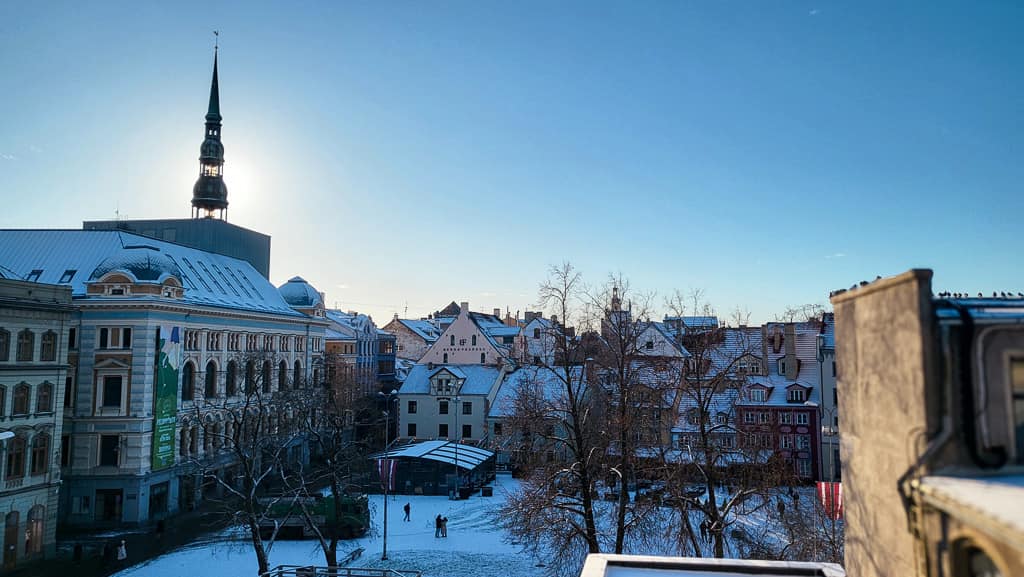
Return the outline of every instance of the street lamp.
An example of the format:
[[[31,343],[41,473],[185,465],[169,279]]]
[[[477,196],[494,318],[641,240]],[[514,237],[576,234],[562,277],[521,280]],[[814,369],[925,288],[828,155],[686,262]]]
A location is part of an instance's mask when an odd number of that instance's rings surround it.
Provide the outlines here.
[[[383,547],[381,560],[388,560],[387,551],[388,511],[388,497],[389,487],[392,481],[392,475],[389,458],[389,434],[390,412],[392,399],[398,395],[398,390],[393,390],[388,394],[378,393],[379,397],[385,400],[385,409],[383,413],[385,417],[385,446],[383,468],[383,477],[384,481],[383,486],[384,507],[383,530]]]
[[[458,395],[454,397],[455,407],[455,448],[454,452],[455,470],[455,481],[453,497],[455,499],[459,499],[459,477],[458,452],[460,439],[459,422],[459,413],[461,410],[460,403],[461,399]]]

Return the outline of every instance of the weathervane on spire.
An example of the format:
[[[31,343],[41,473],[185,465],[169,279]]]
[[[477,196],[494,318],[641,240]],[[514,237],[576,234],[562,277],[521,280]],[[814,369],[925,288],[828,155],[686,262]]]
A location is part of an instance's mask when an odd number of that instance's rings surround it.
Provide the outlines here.
[[[214,30],[213,33],[215,36],[215,52],[218,51],[219,47],[219,30]]]

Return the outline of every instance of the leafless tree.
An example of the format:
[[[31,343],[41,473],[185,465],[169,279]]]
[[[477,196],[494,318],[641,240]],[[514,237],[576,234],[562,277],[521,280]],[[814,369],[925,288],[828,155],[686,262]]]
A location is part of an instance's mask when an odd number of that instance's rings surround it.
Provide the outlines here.
[[[277,483],[281,470],[302,459],[304,436],[301,413],[307,409],[301,375],[293,375],[291,381],[287,364],[279,362],[273,353],[254,352],[233,360],[224,374],[224,387],[220,388],[219,377],[207,376],[203,394],[195,399],[188,424],[182,430],[180,442],[182,458],[200,472],[206,489],[218,488],[208,498],[220,511],[227,522],[245,528],[256,556],[259,575],[269,570],[268,555],[282,523],[267,513],[282,500],[294,499],[294,495],[271,490]],[[199,430],[202,434],[200,451]]]
[[[809,303],[800,305],[788,307],[780,314],[776,316],[776,321],[783,322],[808,322],[820,320],[822,316],[827,310],[825,306],[817,303]]]

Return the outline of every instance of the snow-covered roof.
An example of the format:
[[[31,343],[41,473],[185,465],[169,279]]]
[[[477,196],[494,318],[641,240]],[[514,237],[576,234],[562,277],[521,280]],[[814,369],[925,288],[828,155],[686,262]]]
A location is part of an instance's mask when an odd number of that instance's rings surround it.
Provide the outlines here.
[[[409,319],[398,319],[398,321],[421,338],[428,343],[432,343],[438,339],[442,331],[437,327],[432,320],[424,319],[417,320]]]
[[[396,447],[386,453],[388,458],[414,458],[425,459],[455,465],[457,460],[458,467],[468,470],[472,470],[492,457],[494,453],[484,449],[470,445],[442,440],[431,440]],[[373,454],[370,459],[378,459],[386,457],[384,452]]]
[[[288,304],[294,307],[314,307],[323,303],[320,293],[311,285],[306,280],[299,276],[294,276],[278,288],[281,295]]]
[[[162,298],[154,295],[102,296],[87,296],[86,284],[109,272],[121,271],[143,282],[156,282],[170,274],[179,278],[185,291],[179,302],[197,305],[270,313],[300,317],[305,316],[291,308],[276,289],[246,261],[127,232],[114,230],[9,230],[0,230],[0,260],[18,278],[49,284],[64,284],[71,287],[73,299],[80,300],[97,298],[136,301]]]
[[[399,392],[401,394],[428,394],[430,390],[430,377],[438,372],[439,368],[445,368],[453,372],[457,370],[465,375],[465,380],[462,384],[458,394],[465,395],[487,395],[498,382],[503,370],[491,365],[435,365],[431,367],[426,364],[417,364],[409,372]]]
[[[747,376],[747,389],[753,386],[759,386],[767,388],[769,393],[764,402],[753,401],[743,398],[739,400],[736,404],[748,406],[788,406],[794,408],[805,408],[804,402],[791,402],[787,400],[787,391],[794,384],[810,390],[805,402],[817,404],[821,402],[820,392],[811,381],[790,380],[781,375],[771,374],[760,376]]]
[[[562,375],[547,367],[535,366],[524,366],[506,375],[492,403],[488,417],[507,417],[513,414],[515,407],[515,401],[519,392],[522,387],[537,387],[548,401],[556,401],[566,396],[566,385]],[[581,386],[582,367],[571,367],[570,372],[574,385],[578,382]]]
[[[988,528],[991,534],[1013,536],[1018,540],[1024,538],[1024,475],[1009,475],[962,477],[936,475],[923,477],[920,483],[920,490],[928,504],[968,522],[971,526]]]
[[[340,335],[340,339],[353,339],[363,335],[363,338],[368,338],[377,334],[377,328],[370,317],[364,314],[353,312],[347,312],[330,309],[324,311],[325,316],[331,323],[331,328]]]
[[[664,322],[672,324],[678,324],[681,322],[683,326],[689,328],[710,329],[717,328],[719,324],[717,316],[664,316]]]

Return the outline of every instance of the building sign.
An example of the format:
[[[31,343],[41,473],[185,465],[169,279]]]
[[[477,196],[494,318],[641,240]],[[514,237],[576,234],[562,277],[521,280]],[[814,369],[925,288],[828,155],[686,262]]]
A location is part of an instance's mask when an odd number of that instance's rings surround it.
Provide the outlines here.
[[[181,359],[181,327],[161,326],[159,330],[158,339],[157,361],[155,370],[154,401],[154,432],[152,458],[152,469],[157,470],[172,466],[174,462],[174,443],[177,418],[177,405],[179,370]]]

